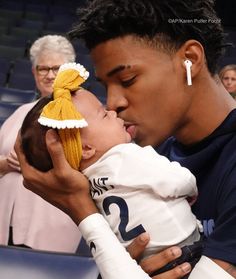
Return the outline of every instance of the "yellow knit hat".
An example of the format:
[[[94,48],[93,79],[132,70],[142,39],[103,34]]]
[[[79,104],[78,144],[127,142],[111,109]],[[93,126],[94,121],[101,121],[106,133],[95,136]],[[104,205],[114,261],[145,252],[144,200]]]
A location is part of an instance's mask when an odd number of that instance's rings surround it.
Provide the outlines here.
[[[79,89],[81,84],[88,78],[89,74],[83,66],[79,64],[73,63],[67,63],[60,66],[59,70],[54,82],[53,87],[53,96],[54,100],[50,102],[44,107],[42,112],[38,120],[41,125],[47,126],[53,128],[57,128],[59,135],[61,139],[66,158],[72,168],[77,169],[79,168],[79,164],[81,160],[82,154],[82,147],[79,128],[85,127],[88,125],[86,121],[83,117],[77,110],[72,102],[71,97],[71,93]]]

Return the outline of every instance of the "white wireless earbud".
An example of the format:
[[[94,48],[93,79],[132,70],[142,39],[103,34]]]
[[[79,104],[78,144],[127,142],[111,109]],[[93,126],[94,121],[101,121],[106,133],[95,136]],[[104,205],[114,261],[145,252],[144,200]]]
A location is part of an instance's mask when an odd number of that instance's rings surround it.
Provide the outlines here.
[[[185,67],[186,67],[187,77],[187,83],[190,87],[192,85],[191,70],[192,63],[191,61],[187,59],[187,60],[184,61]]]

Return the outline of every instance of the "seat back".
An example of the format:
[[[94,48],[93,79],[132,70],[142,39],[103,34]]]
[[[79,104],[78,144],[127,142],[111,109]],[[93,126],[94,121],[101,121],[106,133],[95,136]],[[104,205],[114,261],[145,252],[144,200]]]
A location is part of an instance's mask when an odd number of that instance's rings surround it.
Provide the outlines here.
[[[36,98],[36,96],[35,91],[31,90],[23,90],[12,88],[0,87],[0,101],[5,102],[23,103],[27,103],[35,100]]]
[[[97,267],[93,258],[87,257],[82,257],[75,254],[50,252],[29,249],[20,247],[0,246],[0,279],[25,279],[29,278],[38,279],[67,279],[71,278],[76,279],[97,279],[99,272]]]
[[[25,51],[26,51],[25,47],[16,47],[12,46],[0,45],[0,57],[3,57],[8,59],[12,61],[13,61],[18,58],[23,58],[25,55]]]
[[[7,118],[18,108],[20,104],[16,103],[10,103],[0,102],[0,118],[2,119],[2,123]]]
[[[13,71],[10,75],[8,80],[8,84],[9,88],[12,88],[24,90],[35,90],[36,86],[35,84],[35,80],[32,74],[24,74],[23,70],[22,68],[22,73],[17,72]]]

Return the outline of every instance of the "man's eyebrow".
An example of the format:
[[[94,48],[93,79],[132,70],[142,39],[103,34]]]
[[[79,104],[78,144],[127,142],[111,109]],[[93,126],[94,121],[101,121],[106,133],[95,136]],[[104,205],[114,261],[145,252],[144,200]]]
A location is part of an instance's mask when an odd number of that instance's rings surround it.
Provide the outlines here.
[[[107,77],[111,77],[113,75],[126,69],[128,69],[132,67],[129,65],[119,65],[113,69],[106,74]],[[96,77],[96,80],[100,82],[101,82],[101,79],[98,77]]]
[[[118,72],[119,72],[131,67],[130,65],[119,65],[113,69],[106,74],[108,77],[109,77],[117,73]]]

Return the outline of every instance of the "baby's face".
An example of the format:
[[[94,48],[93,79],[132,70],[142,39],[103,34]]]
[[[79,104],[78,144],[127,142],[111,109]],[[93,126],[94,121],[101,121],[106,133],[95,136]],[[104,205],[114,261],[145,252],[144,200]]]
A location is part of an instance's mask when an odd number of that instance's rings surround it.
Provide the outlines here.
[[[95,147],[98,152],[104,153],[112,147],[118,144],[131,142],[131,135],[127,132],[122,119],[117,117],[117,113],[114,111],[107,111],[98,99],[91,93],[83,89],[78,91],[73,98],[73,102],[76,107],[88,123],[88,127],[81,129],[81,133],[82,143],[85,143]]]

